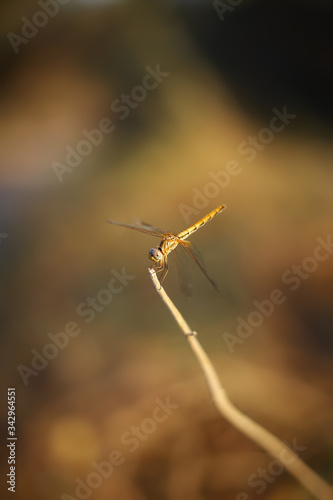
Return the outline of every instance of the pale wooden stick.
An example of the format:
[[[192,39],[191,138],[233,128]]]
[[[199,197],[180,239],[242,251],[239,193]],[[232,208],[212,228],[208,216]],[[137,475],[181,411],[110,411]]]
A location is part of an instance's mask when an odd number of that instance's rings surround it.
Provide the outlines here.
[[[212,399],[220,413],[233,425],[264,449],[273,457],[281,462],[288,471],[309,491],[319,500],[333,500],[333,488],[328,484],[308,466],[287,446],[279,439],[267,430],[237,409],[229,399],[219,380],[216,372],[210,360],[198,340],[195,332],[193,332],[176,307],[166,293],[159,281],[153,268],[148,268],[149,272],[155,288],[163,301],[169,309],[181,329],[186,336],[204,374]]]

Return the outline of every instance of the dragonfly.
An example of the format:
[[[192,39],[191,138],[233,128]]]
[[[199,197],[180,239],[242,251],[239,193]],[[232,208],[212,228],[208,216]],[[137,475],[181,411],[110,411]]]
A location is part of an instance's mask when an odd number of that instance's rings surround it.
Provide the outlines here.
[[[160,273],[159,278],[161,284],[166,277],[169,268],[168,261],[169,254],[179,245],[186,251],[195,262],[217,292],[219,291],[217,286],[207,272],[202,258],[199,252],[195,246],[186,240],[190,236],[196,231],[210,221],[218,214],[226,208],[226,205],[220,205],[203,217],[197,222],[186,229],[177,234],[176,233],[168,232],[137,219],[137,224],[128,224],[110,220],[106,221],[111,224],[120,226],[135,230],[149,235],[161,238],[161,242],[157,248],[151,248],[148,255],[149,259],[153,261],[153,269],[158,273]]]

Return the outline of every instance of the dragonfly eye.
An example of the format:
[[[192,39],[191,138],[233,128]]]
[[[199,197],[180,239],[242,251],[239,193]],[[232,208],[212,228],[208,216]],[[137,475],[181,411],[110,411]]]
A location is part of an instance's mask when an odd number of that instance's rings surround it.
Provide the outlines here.
[[[162,258],[163,256],[160,250],[152,248],[149,252],[149,257],[152,261],[157,262],[159,262]]]

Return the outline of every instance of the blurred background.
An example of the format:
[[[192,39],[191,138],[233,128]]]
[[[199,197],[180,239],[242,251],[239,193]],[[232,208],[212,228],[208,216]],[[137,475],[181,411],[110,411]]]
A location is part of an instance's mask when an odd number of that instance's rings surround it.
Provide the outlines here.
[[[218,415],[187,342],[154,290],[147,272],[149,248],[159,243],[155,238],[105,223],[108,218],[131,224],[136,217],[169,231],[181,231],[224,202],[228,209],[190,238],[201,250],[208,271],[221,289],[218,295],[199,270],[189,263],[193,292],[190,298],[181,293],[173,260],[164,286],[193,329],[212,360],[234,405],[289,443],[301,447],[300,456],[326,480],[333,483],[332,387],[333,257],[329,244],[332,227],[332,123],[333,53],[332,38],[333,4],[323,0],[284,1],[114,0],[19,0],[1,3],[0,217],[2,416],[3,434],[7,433],[6,387],[17,387],[17,499],[130,499],[134,500],[297,499],[312,498],[293,478],[271,466],[271,458]],[[279,289],[285,300],[261,321],[253,302],[267,301],[274,289]],[[246,340],[236,335],[241,321],[254,321],[258,320]],[[8,473],[7,450],[2,449],[2,478]],[[320,237],[327,245],[320,250],[322,261],[313,258]]]

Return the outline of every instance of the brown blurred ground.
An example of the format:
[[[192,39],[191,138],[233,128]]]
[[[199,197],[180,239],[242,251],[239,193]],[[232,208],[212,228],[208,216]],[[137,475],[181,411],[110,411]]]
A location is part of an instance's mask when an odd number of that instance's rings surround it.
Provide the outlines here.
[[[166,280],[166,288],[208,351],[233,402],[283,439],[303,446],[302,458],[332,483],[332,291],[333,261],[330,255],[293,293],[281,280],[283,273],[313,254],[318,236],[326,239],[332,229],[332,149],[329,122],[299,102],[277,99],[261,116],[244,113],[240,96],[227,85],[216,66],[203,55],[179,11],[158,4],[132,2],[103,8],[68,5],[15,56],[8,45],[3,50],[3,66],[7,68],[1,95],[3,111],[0,120],[1,190],[1,232],[9,235],[1,241],[2,366],[4,387],[17,386],[18,468],[17,499],[55,499],[66,493],[75,497],[75,478],[85,479],[94,469],[91,463],[106,461],[113,450],[120,450],[126,460],[88,497],[94,499],[235,499],[244,490],[251,498],[306,499],[311,497],[287,474],[280,475],[259,494],[248,483],[248,477],[271,462],[265,454],[219,417],[209,398],[198,367],[171,318],[155,294],[147,273],[147,252],[156,240],[104,223],[109,218],[129,223],[136,217],[176,232],[186,226],[179,204],[192,205],[193,189],[204,190],[212,171],[224,170],[228,161],[238,161],[243,170],[200,211],[199,217],[224,202],[229,208],[193,237],[222,293],[217,296],[197,270],[193,268],[194,294],[189,300],[180,293],[174,268]],[[75,146],[82,138],[81,129],[92,130],[105,116],[115,120],[116,128],[75,170],[58,181],[51,166],[54,161],[64,162],[65,146]],[[287,298],[244,344],[236,346],[234,354],[229,353],[222,334],[236,332],[238,315],[245,319],[254,308],[252,301],[264,301],[276,287],[283,290]],[[31,364],[31,348],[40,352],[49,340],[47,334],[61,332],[68,321],[76,321],[82,331],[25,387],[16,366]],[[240,143],[266,126],[274,108],[284,105],[298,117],[250,162],[237,151]],[[147,64],[171,74],[122,122],[109,110],[112,101],[141,83]],[[136,276],[89,325],[75,312],[80,303],[106,287],[113,269]],[[131,453],[120,437],[152,415],[157,401],[168,398],[179,407]],[[31,17],[37,9],[34,2],[3,8],[2,32],[19,31],[21,16]],[[245,18],[250,7],[242,7]]]

